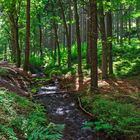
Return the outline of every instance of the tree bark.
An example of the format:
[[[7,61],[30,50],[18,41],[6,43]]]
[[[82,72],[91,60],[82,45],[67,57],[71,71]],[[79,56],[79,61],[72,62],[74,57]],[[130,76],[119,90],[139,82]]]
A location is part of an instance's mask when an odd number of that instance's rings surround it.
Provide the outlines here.
[[[120,10],[121,8],[120,13],[120,44],[122,47],[123,43],[123,28],[124,30],[123,21],[124,23],[123,16],[123,9],[121,5]]]
[[[91,91],[95,91],[98,87],[98,67],[97,58],[98,60],[97,55],[97,40],[98,36],[97,27],[97,1],[95,0],[91,0],[89,1],[90,3],[90,28],[89,26],[90,34],[90,48],[91,56],[90,54],[91,60]]]
[[[113,61],[112,56],[113,58],[112,53],[112,14],[110,9],[107,13],[106,17],[106,21],[107,25],[106,24],[107,28],[107,32],[106,30],[107,35],[107,39],[108,53],[108,61],[109,65],[108,63],[109,67],[109,75],[112,75],[113,73]],[[108,0],[109,2],[111,1],[109,0]]]
[[[57,46],[58,54],[58,64],[60,67],[61,63],[60,52],[60,48],[58,34],[58,28],[55,22],[55,20],[53,23],[55,36],[55,41]]]
[[[27,73],[29,65],[30,50],[30,0],[27,0],[27,5],[26,9],[27,7],[26,12],[26,41],[25,56],[24,67],[24,71],[26,71]]]
[[[41,20],[41,15],[40,14],[36,15],[38,16],[39,26],[39,40],[40,54],[40,58],[44,57],[43,56],[42,43],[42,33]]]
[[[9,17],[11,25],[11,34],[12,48],[14,49],[15,47],[15,50],[13,50],[15,55],[14,57],[16,57],[15,61],[16,59],[16,67],[18,67],[19,68],[21,64],[21,56],[19,44],[19,37],[18,22],[18,18],[15,14],[14,16],[13,13],[9,13]]]
[[[90,57],[90,19],[89,21],[90,17],[90,10],[88,10],[88,14],[87,12],[88,16],[87,21],[87,49],[86,56],[87,54],[86,58],[87,62],[87,66],[90,66],[91,62]],[[89,9],[89,6],[88,7]]]
[[[82,65],[82,59],[81,44],[81,37],[80,33],[79,18],[77,6],[77,0],[74,0],[74,8],[75,14],[76,28],[76,34],[77,42],[78,56],[78,71],[79,81],[79,85],[81,85],[83,81]]]
[[[138,17],[137,17],[136,21],[137,33],[138,38],[140,41],[140,16]],[[140,12],[140,2],[137,0],[136,6],[137,12]]]
[[[99,4],[99,14],[100,28],[102,43],[102,79],[107,79],[107,59],[108,55],[107,46],[107,41],[105,29],[105,23],[104,16],[103,1],[100,1]]]
[[[59,4],[62,16],[65,30],[67,42],[68,54],[68,68],[71,68],[71,42],[68,28],[65,15],[63,5],[61,0],[57,0],[59,1]]]

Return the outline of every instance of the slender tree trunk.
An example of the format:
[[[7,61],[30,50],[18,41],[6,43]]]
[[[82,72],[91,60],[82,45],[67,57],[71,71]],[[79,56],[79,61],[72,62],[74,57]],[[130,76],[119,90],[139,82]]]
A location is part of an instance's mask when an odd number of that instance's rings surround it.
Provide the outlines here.
[[[24,67],[24,71],[26,71],[27,72],[29,67],[29,63],[30,51],[30,0],[27,0],[27,5],[26,9],[27,7],[26,12],[26,41],[25,56]]]
[[[19,44],[19,40],[18,27],[18,20],[16,25],[17,25],[15,28],[15,40],[16,52],[17,58],[16,62],[16,66],[19,68],[21,64],[21,54]]]
[[[117,10],[116,17],[116,23],[117,21],[116,26],[116,30],[117,38],[117,42],[119,42],[119,15]]]
[[[87,23],[87,58],[86,56],[87,60],[87,65],[88,67],[91,63],[90,56],[90,19],[89,21],[90,17],[90,10],[88,10],[88,14]],[[88,7],[89,9],[89,6]]]
[[[4,51],[4,60],[7,61],[7,44],[5,44]]]
[[[120,13],[120,44],[122,47],[123,43],[123,28],[124,30],[123,23],[123,9],[121,5],[120,10],[121,8]]]
[[[39,28],[39,39],[40,53],[40,58],[44,57],[43,56],[42,43],[42,33],[41,20],[41,16],[42,15],[38,14]]]
[[[129,7],[129,13],[128,26],[128,33],[129,31],[128,42],[130,46],[131,43],[131,16],[130,18],[131,14],[131,7]]]
[[[107,41],[105,29],[105,23],[104,16],[103,1],[99,2],[99,14],[100,28],[101,33],[102,45],[102,79],[107,79],[107,58],[108,54],[107,49]]]
[[[54,26],[55,40],[58,51],[58,64],[60,67],[61,63],[60,52],[60,48],[58,34],[58,28],[54,20],[53,26]]]
[[[16,62],[16,51],[14,50],[16,50],[15,46],[15,42],[14,29],[12,25],[11,26],[11,38],[10,36],[11,41],[10,45],[11,49],[11,57],[12,55],[11,59],[15,64]]]
[[[70,0],[69,7],[69,25],[68,23],[69,31],[69,38],[70,42],[69,40],[70,43],[70,47],[72,44],[72,15],[71,4],[71,0]]]
[[[82,59],[81,44],[81,37],[80,33],[79,18],[77,6],[77,0],[74,0],[74,8],[75,14],[76,28],[76,35],[77,41],[78,55],[78,71],[79,81],[79,85],[82,84],[83,80],[82,67]]]
[[[66,34],[67,41],[68,55],[68,68],[72,67],[71,66],[71,42],[68,28],[65,15],[63,5],[61,0],[59,0],[59,5],[61,9],[61,12],[63,20],[65,30]]]
[[[106,16],[107,23],[106,21],[107,25],[106,24],[107,28],[107,41],[108,51],[108,55],[109,69],[109,74],[112,75],[113,73],[113,66],[112,51],[112,14],[110,9],[107,13],[107,18]],[[111,1],[109,0],[108,0],[109,2]]]
[[[90,29],[89,27],[90,33],[90,48],[91,56],[90,54],[91,60],[91,91],[95,91],[98,87],[98,70],[97,55],[97,40],[98,36],[97,27],[97,1],[95,0],[91,0],[89,1],[90,3]]]
[[[53,56],[55,62],[56,64],[57,58],[57,45],[55,41],[54,51]]]
[[[21,64],[21,55],[20,57],[21,53],[20,55],[19,39],[18,23],[18,18],[15,14],[14,16],[12,12],[11,14],[10,12],[9,17],[11,25],[11,34],[12,46],[14,50],[13,49],[15,56],[13,56],[17,58],[15,59],[16,61],[16,67],[18,67],[19,68]]]
[[[140,16],[138,17],[137,17],[136,21],[137,33],[138,38],[140,41]],[[137,0],[137,2],[136,6],[137,12],[139,12],[140,14],[140,2]]]

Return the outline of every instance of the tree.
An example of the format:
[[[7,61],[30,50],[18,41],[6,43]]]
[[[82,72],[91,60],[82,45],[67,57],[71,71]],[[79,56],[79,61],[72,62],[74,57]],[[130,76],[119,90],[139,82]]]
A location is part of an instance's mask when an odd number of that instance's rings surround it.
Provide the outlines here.
[[[102,79],[107,79],[107,67],[108,69],[107,65],[108,67],[107,63],[108,51],[107,45],[107,41],[105,27],[104,11],[103,5],[103,1],[100,1],[99,4],[99,14],[100,28],[102,43]]]
[[[89,28],[90,34],[89,33],[90,37],[90,48],[91,54],[90,52],[91,64],[91,91],[95,91],[98,87],[98,67],[97,58],[98,60],[97,55],[97,40],[98,36],[97,27],[97,1],[95,0],[91,0],[89,1],[90,5],[90,9],[89,7],[90,13],[90,18],[89,22],[90,22]]]
[[[68,68],[72,67],[71,66],[71,42],[70,37],[71,39],[69,32],[67,23],[65,14],[65,10],[64,10],[62,1],[60,0],[58,0],[61,12],[64,26],[65,30],[65,31],[67,42],[68,56]]]
[[[113,66],[112,51],[112,15],[110,7],[106,14],[106,25],[107,29],[106,27],[107,40],[108,52],[108,61],[109,65],[108,63],[109,67],[109,74],[112,75],[113,73]],[[108,2],[112,2],[109,0],[108,0]],[[122,26],[121,28],[123,28]]]
[[[14,56],[17,59],[13,59],[16,61],[16,66],[19,67],[20,67],[21,63],[21,53],[19,43],[19,20],[21,5],[22,1],[18,0],[17,1],[13,0],[9,1],[4,1],[2,0],[1,2],[3,9],[2,8],[3,12],[3,15],[4,13],[6,17],[7,16],[10,23],[11,36],[10,37],[11,42],[11,46]]]
[[[27,72],[29,67],[29,63],[30,51],[30,0],[27,0],[26,13],[26,41],[25,56],[24,67],[24,71],[26,71]]]
[[[76,23],[76,35],[77,41],[78,55],[78,70],[79,82],[79,86],[81,84],[83,79],[82,68],[82,60],[81,45],[81,37],[80,33],[79,18],[77,6],[77,0],[73,0],[74,4],[75,19]]]

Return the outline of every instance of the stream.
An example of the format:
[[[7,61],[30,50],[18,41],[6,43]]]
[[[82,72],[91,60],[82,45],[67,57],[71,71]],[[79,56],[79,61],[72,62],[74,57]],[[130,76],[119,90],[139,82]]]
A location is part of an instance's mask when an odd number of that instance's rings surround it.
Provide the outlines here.
[[[36,99],[37,101],[45,106],[48,116],[51,122],[58,124],[65,124],[65,128],[63,133],[63,137],[62,140],[94,140],[98,139],[99,140],[95,135],[92,130],[88,129],[83,129],[83,123],[86,121],[90,121],[91,118],[87,115],[80,109],[76,100],[73,94],[74,93],[61,93],[61,90],[59,89],[59,85],[58,81],[56,81],[52,84],[41,87],[39,91],[38,90],[38,94],[40,94],[40,96],[37,96]]]

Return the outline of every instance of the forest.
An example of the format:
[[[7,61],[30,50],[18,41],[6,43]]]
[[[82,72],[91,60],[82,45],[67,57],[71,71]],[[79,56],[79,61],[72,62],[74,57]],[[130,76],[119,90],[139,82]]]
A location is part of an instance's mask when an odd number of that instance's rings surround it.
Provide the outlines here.
[[[140,140],[140,0],[0,0],[0,140]]]

